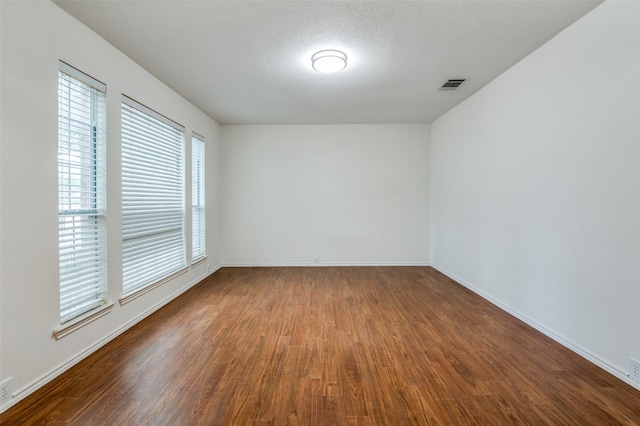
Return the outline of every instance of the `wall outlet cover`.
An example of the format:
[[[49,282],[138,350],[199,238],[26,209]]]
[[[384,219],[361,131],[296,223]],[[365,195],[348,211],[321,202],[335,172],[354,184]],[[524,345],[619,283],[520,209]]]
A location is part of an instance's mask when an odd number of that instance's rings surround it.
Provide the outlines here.
[[[12,391],[10,384],[11,380],[11,378],[9,378],[0,383],[0,405],[4,405],[7,401],[11,399],[11,395]]]
[[[634,381],[640,383],[640,361],[630,358],[629,369],[629,377]]]

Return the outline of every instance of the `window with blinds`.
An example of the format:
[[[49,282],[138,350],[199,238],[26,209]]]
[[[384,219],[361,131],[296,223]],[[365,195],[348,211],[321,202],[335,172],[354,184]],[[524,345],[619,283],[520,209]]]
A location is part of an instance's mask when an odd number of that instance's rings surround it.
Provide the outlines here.
[[[205,194],[204,190],[205,180],[205,147],[204,138],[194,133],[192,137],[192,263],[196,262],[202,259],[206,256],[206,247],[205,243],[206,239],[205,218]]]
[[[128,295],[163,280],[184,268],[186,264],[186,247],[184,231],[184,200],[183,155],[184,128],[154,111],[123,95],[121,108],[122,122],[122,225],[123,259],[123,293]]]
[[[105,85],[89,76],[60,61],[58,77],[58,170],[60,317],[61,324],[105,303],[106,283],[105,197],[106,181],[105,159],[106,131]]]

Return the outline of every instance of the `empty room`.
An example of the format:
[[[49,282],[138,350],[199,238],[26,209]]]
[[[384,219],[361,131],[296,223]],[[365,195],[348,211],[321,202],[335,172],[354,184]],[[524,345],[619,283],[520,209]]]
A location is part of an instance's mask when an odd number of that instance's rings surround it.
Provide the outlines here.
[[[151,425],[511,425],[639,425],[640,416],[640,1],[539,1],[359,1],[0,0],[0,232],[0,424]]]

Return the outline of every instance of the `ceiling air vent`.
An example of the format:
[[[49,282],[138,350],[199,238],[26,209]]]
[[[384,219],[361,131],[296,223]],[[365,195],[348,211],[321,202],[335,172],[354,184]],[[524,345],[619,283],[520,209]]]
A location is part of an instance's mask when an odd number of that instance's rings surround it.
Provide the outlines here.
[[[441,90],[454,90],[460,86],[465,80],[466,79],[451,79],[444,83],[440,89]]]

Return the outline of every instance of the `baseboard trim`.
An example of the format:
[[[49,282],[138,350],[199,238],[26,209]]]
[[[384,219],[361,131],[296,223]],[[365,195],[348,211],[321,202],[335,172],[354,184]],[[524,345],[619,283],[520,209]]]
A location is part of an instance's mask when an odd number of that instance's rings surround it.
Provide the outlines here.
[[[381,266],[433,266],[427,262],[320,262],[316,263],[312,262],[223,262],[221,267],[329,267],[336,266],[334,267]]]
[[[186,285],[141,313],[106,336],[84,350],[72,358],[56,367],[44,375],[22,388],[14,392],[7,404],[0,407],[0,413],[5,411],[60,375],[120,335],[150,315],[178,297],[220,269],[223,265],[219,264],[190,282]]]
[[[431,267],[488,301],[499,308],[527,324],[548,337],[616,377],[636,389],[640,390],[640,384],[633,381],[624,370],[609,363],[588,350],[573,342],[569,339],[554,331],[544,326],[533,319],[512,308],[466,281],[433,263]]]

